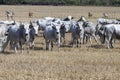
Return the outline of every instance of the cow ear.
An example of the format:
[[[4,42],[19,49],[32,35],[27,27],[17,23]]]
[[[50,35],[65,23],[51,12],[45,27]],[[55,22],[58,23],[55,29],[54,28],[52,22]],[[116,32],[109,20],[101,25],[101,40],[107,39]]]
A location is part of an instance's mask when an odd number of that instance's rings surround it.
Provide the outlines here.
[[[15,25],[16,21],[15,23],[15,19],[12,24],[13,25]]]
[[[76,26],[79,27],[80,27],[78,22],[77,24],[76,22]]]
[[[31,21],[30,22],[29,28],[33,28],[33,25]]]
[[[55,29],[56,29],[56,27],[54,23],[52,23],[52,28]]]
[[[74,17],[70,18],[73,19],[74,19]]]
[[[53,25],[52,28],[55,29],[57,28]]]
[[[19,26],[23,29],[24,29],[24,25],[22,24]]]

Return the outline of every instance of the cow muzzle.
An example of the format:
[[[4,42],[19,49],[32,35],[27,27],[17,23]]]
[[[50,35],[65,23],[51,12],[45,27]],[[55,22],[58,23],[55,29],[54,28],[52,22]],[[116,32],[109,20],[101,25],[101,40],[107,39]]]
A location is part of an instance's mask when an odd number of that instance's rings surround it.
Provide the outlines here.
[[[29,35],[27,34],[26,32],[25,36]]]
[[[8,36],[8,32],[4,32],[6,33],[3,35]]]
[[[38,34],[35,34],[35,36],[38,36]]]
[[[56,34],[59,34],[59,32],[56,32]]]

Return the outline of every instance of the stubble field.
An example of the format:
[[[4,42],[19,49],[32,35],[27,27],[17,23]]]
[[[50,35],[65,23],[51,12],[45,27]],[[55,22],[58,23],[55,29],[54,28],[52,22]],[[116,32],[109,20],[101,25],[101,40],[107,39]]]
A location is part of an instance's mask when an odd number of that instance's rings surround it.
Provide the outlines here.
[[[84,45],[83,44],[81,48],[73,48],[69,46],[70,40],[71,40],[70,35],[71,34],[67,33],[66,44],[62,47],[60,48],[60,52],[58,52],[56,47],[55,45],[53,51],[46,51],[45,48],[45,43],[43,38],[41,34],[36,38],[35,43],[35,48],[34,50],[30,50],[30,53],[27,53],[27,51],[24,51],[24,54],[21,54],[19,50],[17,54],[16,54],[11,50],[9,50],[9,46],[6,50],[8,52],[5,54],[1,53],[0,56],[0,80],[120,80],[120,42],[116,41],[114,49],[106,49],[106,45],[99,45],[93,40],[93,45],[88,47],[89,44]],[[87,20],[94,22],[96,25],[97,18],[102,17],[103,17],[102,13],[106,12],[109,13],[109,18],[116,18],[120,19],[120,8],[118,7],[104,7],[78,6],[23,6],[25,5],[19,6],[7,6],[1,5],[0,8],[0,19],[2,20],[6,20],[5,12],[6,10],[10,10],[14,11],[15,15],[14,19],[17,21],[29,22],[31,19],[31,21],[35,19],[42,18],[46,17],[47,16],[63,18],[69,15],[73,16],[75,20],[79,19],[81,15],[82,16],[85,16]],[[28,18],[28,14],[29,10],[33,12],[33,16],[32,18]],[[92,12],[93,13],[93,17],[92,18],[88,18],[88,12]]]

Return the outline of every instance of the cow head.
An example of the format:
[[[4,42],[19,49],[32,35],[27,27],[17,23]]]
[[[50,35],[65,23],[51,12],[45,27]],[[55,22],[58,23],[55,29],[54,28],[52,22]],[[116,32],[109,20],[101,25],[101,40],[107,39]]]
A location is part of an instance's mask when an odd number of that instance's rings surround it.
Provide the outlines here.
[[[83,21],[81,22],[86,22],[86,20],[84,16],[81,16],[79,20],[77,22]]]
[[[64,19],[62,20],[65,21],[70,21],[75,17],[69,16]]]
[[[34,35],[38,36],[39,26],[38,24],[33,22],[34,23],[29,24],[32,26],[31,30],[34,30]],[[29,26],[29,28],[30,28],[30,27]]]
[[[105,42],[105,37],[104,30],[104,26],[100,24],[97,24],[96,26],[96,30],[95,35],[98,35],[100,41],[103,45]]]
[[[52,27],[54,31],[55,37],[56,35],[56,39],[57,41],[60,37],[60,26],[62,25],[58,24],[54,24],[53,22]]]
[[[66,29],[65,24],[62,24],[60,28],[60,31],[65,31],[66,33]]]
[[[99,31],[99,39],[102,44],[106,43],[105,42],[105,35],[103,31]]]
[[[27,28],[26,30],[23,24],[20,24],[19,32],[20,34],[20,38],[24,39],[26,42],[26,36],[28,35]]]

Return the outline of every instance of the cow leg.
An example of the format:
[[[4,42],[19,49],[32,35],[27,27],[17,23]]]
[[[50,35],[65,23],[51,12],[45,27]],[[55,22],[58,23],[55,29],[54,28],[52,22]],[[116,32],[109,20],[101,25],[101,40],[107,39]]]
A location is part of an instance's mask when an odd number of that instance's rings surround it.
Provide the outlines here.
[[[71,40],[70,45],[73,45],[73,39],[74,35],[73,37],[71,33]]]
[[[62,42],[62,37],[59,39],[61,40],[61,44],[60,45],[64,44]]]
[[[80,35],[80,45],[83,44],[83,40],[84,36]]]
[[[77,38],[77,48],[79,43],[79,42]]]
[[[51,45],[51,52],[53,49],[53,43],[52,41],[50,47]]]
[[[64,36],[62,41],[62,36],[61,39],[60,38],[61,42],[62,46],[63,45],[67,42],[65,42],[65,38]]]
[[[85,44],[86,35],[84,33],[83,40],[83,44]],[[87,41],[86,40],[86,42],[87,42]]]
[[[92,40],[90,35],[89,35],[85,38],[87,38],[88,41],[89,39],[89,43],[86,45],[91,46],[92,44]]]
[[[88,41],[88,39],[91,44],[90,37],[90,36],[85,36],[86,42],[85,42],[87,45]]]
[[[29,53],[30,43],[27,41],[26,43],[27,53]]]
[[[85,41],[86,45],[86,46],[90,46],[92,43],[90,35],[85,35],[85,39],[86,43]]]
[[[65,38],[64,36],[63,40],[64,38],[64,45],[66,43]]]
[[[15,45],[14,43],[15,47],[14,50],[16,54],[17,52],[17,43],[15,41]]]
[[[51,46],[51,41],[49,39],[48,45],[48,49],[50,52]]]
[[[94,40],[98,43],[96,44],[100,44],[97,39],[95,35],[93,35]]]
[[[21,42],[19,41],[20,48],[21,50],[22,55],[23,53],[23,47]]]
[[[65,35],[64,33],[63,40],[64,40],[63,43],[64,45],[66,43],[65,39]]]
[[[10,41],[10,49],[13,49],[14,48],[13,43],[13,41]]]
[[[108,50],[109,48],[110,50],[110,37],[107,36],[106,41]]]
[[[110,43],[110,47],[113,48],[114,48],[113,45],[113,38],[111,38]]]
[[[27,46],[27,53],[29,53],[29,46]]]
[[[3,53],[6,48],[9,42],[9,38],[7,36],[7,40],[3,46],[3,49],[2,51]]]
[[[32,44],[32,49],[34,49],[34,41],[30,44]]]
[[[73,38],[72,48],[73,47],[74,48],[77,43],[76,42],[76,38]]]
[[[71,42],[72,48],[74,45],[74,39],[73,37]]]
[[[49,50],[49,41],[45,40],[46,44],[46,50]]]

